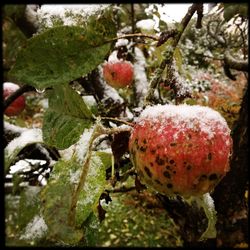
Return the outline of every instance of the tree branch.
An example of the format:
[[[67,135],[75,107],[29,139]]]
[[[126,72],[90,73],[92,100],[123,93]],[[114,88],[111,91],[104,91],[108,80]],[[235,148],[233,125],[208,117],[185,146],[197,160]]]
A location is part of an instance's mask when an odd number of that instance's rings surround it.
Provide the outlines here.
[[[224,60],[225,64],[229,66],[229,68],[234,69],[239,71],[243,71],[248,72],[248,59],[244,60],[239,59],[235,59],[230,53],[229,50],[226,50],[224,56]]]
[[[200,4],[198,8],[197,9],[197,18],[196,27],[197,29],[201,29],[202,27],[203,10],[203,4]]]
[[[173,62],[173,58],[174,52],[182,35],[193,15],[200,7],[200,4],[193,4],[188,10],[187,14],[185,16],[182,20],[180,26],[179,31],[174,37],[172,40],[172,43],[168,46],[166,50],[163,54],[164,59],[162,61],[159,67],[155,70],[154,75],[154,76],[151,81],[150,84],[147,95],[146,95],[144,103],[144,106],[152,104],[154,100],[154,92],[162,77],[162,74],[165,68],[168,67],[168,71],[171,72],[172,70],[171,66]]]
[[[130,38],[140,37],[152,39],[156,41],[160,40],[159,39],[157,36],[146,34],[140,33],[137,33],[133,34],[127,34],[119,36],[105,42],[109,42],[121,39]]]
[[[214,33],[211,29],[211,24],[216,22],[217,24],[217,28],[215,29],[217,29],[219,25],[219,21],[217,20],[212,20],[208,22],[207,27],[208,34],[221,45],[224,47],[226,46],[226,42],[222,36],[218,36],[215,31]]]

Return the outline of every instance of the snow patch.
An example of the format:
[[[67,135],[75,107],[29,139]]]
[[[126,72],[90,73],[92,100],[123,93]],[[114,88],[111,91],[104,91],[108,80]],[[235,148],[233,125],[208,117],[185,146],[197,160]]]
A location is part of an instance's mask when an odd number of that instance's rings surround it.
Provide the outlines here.
[[[9,89],[9,91],[15,92],[16,90],[20,88],[18,85],[11,82],[4,82],[3,85],[3,90],[4,88]]]
[[[10,168],[10,169],[9,173],[12,174],[16,173],[23,172],[31,170],[31,166],[30,163],[33,164],[37,164],[42,165],[46,164],[46,161],[44,160],[38,160],[28,159],[24,159],[26,160],[21,160],[15,163],[15,165],[12,165]]]
[[[43,218],[43,217],[36,215],[30,223],[26,226],[25,231],[23,235],[21,235],[20,239],[27,240],[31,240],[39,238],[42,238],[45,234],[48,229],[48,228]]]
[[[224,132],[230,134],[230,130],[225,119],[216,111],[208,107],[197,105],[190,106],[185,104],[177,105],[172,105],[170,104],[162,105],[159,104],[151,107],[147,107],[141,114],[137,121],[142,127],[147,119],[152,123],[159,123],[159,119],[162,125],[158,131],[161,135],[164,129],[166,124],[171,120],[175,127],[179,128],[179,132],[186,129],[199,130],[207,135],[208,139],[212,139],[215,133],[215,129],[219,129]],[[178,134],[175,135],[177,138]]]
[[[120,61],[117,56],[117,52],[119,51],[115,50],[109,55],[108,61],[109,63],[113,63],[118,62]]]
[[[39,7],[41,8],[37,10],[37,16],[38,22],[48,28],[48,27],[52,27],[56,20],[57,21],[61,21],[63,26],[64,25],[76,25],[80,23],[85,21],[89,16],[94,14],[110,6],[110,4],[50,4],[46,4]]]
[[[26,130],[18,137],[14,139],[9,143],[5,149],[8,155],[9,156],[14,153],[14,152],[17,148],[21,148],[29,144],[41,142],[43,142],[41,129],[30,129]]]
[[[12,132],[12,133],[16,133],[21,134],[23,132],[29,130],[26,128],[20,127],[9,123],[5,121],[4,122],[4,129],[5,131],[8,130]]]
[[[83,99],[86,105],[92,107],[97,105],[97,103],[95,99],[92,95],[87,95],[89,96],[82,96]]]
[[[155,21],[151,19],[145,19],[141,20],[136,23],[136,27],[141,29],[144,30],[153,30],[155,25]]]
[[[78,184],[78,183],[80,179],[81,171],[83,170],[79,169],[77,171],[72,173],[71,171],[70,178],[70,182],[74,184]]]
[[[144,102],[144,97],[146,96],[148,88],[148,81],[147,76],[145,70],[146,64],[146,60],[144,56],[142,51],[139,48],[135,47],[135,54],[134,73],[134,78],[135,82],[136,94],[138,101],[138,106],[143,106]]]
[[[178,73],[177,67],[176,65],[176,61],[174,60],[172,65],[174,74],[175,84],[177,91],[177,97],[186,96],[191,95],[192,91],[190,84],[181,76]]]
[[[63,150],[60,150],[59,152],[62,158],[67,161],[68,160],[70,160],[73,156],[73,154],[76,154],[79,161],[81,163],[84,161],[85,155],[87,151],[89,143],[89,141],[93,131],[93,127],[88,129],[86,127],[80,138],[76,144],[72,145],[68,148]]]
[[[129,43],[128,39],[118,39],[115,45],[115,47],[127,46]]]

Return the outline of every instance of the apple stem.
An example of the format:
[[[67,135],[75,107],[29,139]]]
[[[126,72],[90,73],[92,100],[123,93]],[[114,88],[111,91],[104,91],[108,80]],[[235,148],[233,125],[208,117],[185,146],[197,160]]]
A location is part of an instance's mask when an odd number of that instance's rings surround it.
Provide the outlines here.
[[[208,220],[208,224],[207,228],[200,238],[199,241],[201,241],[205,240],[209,238],[216,238],[217,233],[216,228],[216,223],[217,219],[216,212],[213,199],[209,193],[206,193],[199,199],[198,200],[199,205],[203,208],[205,213]]]

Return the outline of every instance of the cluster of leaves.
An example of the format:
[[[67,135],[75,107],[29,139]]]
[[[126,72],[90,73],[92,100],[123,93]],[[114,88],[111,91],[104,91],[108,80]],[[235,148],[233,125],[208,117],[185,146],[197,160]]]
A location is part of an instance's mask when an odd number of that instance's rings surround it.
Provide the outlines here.
[[[18,54],[14,65],[9,73],[12,79],[31,85],[40,91],[45,90],[49,101],[49,106],[44,115],[42,134],[38,129],[26,132],[26,140],[23,140],[25,133],[16,142],[19,147],[13,148],[10,142],[5,151],[5,168],[6,174],[20,151],[28,145],[35,143],[44,143],[49,146],[59,149],[66,149],[77,142],[83,134],[85,129],[94,126],[95,121],[94,116],[79,94],[68,84],[74,80],[89,73],[105,60],[106,55],[110,53],[111,44],[103,42],[116,37],[116,29],[111,9],[105,9],[95,15],[91,16],[86,20],[85,25],[77,26],[70,26],[58,25],[44,30],[26,41],[24,46]],[[69,214],[72,209],[72,198],[78,186],[83,166],[83,156],[77,157],[81,153],[77,152],[68,160],[59,160],[54,166],[47,185],[36,193],[36,202],[31,202],[29,196],[24,195],[19,204],[20,208],[19,228],[21,233],[27,234],[28,226],[32,229],[37,228],[44,222],[46,226],[46,234],[33,236],[36,241],[44,237],[49,241],[65,245],[76,245],[85,237],[81,227],[88,218],[97,216],[97,207],[99,199],[105,187],[106,179],[106,169],[111,166],[111,153],[93,151],[88,162],[88,171],[83,189],[77,198],[77,202],[74,222],[69,221]],[[84,224],[87,227],[91,220]],[[28,191],[24,189],[23,194]],[[36,216],[40,216],[37,221]],[[7,14],[10,12],[8,8]]]
[[[226,120],[230,128],[233,129],[233,127],[238,118],[239,112],[241,105],[241,98],[243,94],[246,83],[245,78],[243,74],[238,75],[237,80],[233,82],[232,80],[223,78],[216,79],[211,73],[205,73],[200,76],[200,80],[209,81],[210,85],[210,88],[203,92],[197,92],[194,97],[196,103],[202,105],[207,105],[211,107],[221,113]]]

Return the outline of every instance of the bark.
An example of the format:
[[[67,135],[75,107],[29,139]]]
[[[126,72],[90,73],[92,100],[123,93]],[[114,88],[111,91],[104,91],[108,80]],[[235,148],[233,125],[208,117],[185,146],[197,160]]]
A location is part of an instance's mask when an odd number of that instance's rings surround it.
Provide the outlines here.
[[[157,197],[161,201],[164,207],[167,211],[170,217],[172,218],[179,229],[179,232],[183,241],[183,247],[192,247],[204,245],[204,242],[200,242],[198,241],[202,234],[206,229],[208,221],[202,208],[198,208],[197,204],[194,202],[190,205],[185,202],[180,196],[177,196],[177,199],[172,199],[166,196],[157,193]]]
[[[249,164],[248,159],[249,152],[248,141],[248,114],[249,110],[248,105],[248,94],[249,92],[248,87],[244,95],[240,112],[240,115],[232,134],[233,140],[233,151],[231,163],[231,169],[219,185],[215,189],[213,196],[218,217],[217,226],[218,235],[217,236],[217,246],[229,247],[233,247],[237,244],[242,243],[248,243],[248,209],[245,194],[248,189],[248,168]]]
[[[248,72],[248,59],[244,60],[239,59],[235,59],[230,53],[229,51],[226,51],[224,57],[224,61],[226,65],[228,65],[229,68],[234,69],[239,71],[243,71]]]

